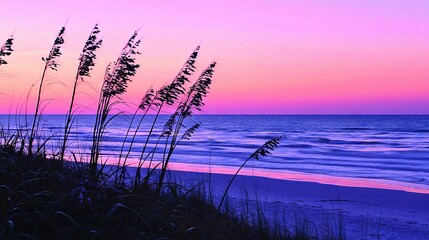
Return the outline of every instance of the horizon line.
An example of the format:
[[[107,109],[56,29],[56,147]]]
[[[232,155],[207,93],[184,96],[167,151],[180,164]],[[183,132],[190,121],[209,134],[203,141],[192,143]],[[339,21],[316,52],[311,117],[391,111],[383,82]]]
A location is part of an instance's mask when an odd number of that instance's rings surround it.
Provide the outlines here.
[[[253,115],[257,116],[258,115],[262,116],[265,115],[274,115],[283,116],[287,115],[294,116],[328,116],[326,115],[335,116],[354,116],[352,115],[359,116],[429,116],[429,113],[200,113],[196,114],[193,114],[194,116],[199,115],[208,115],[206,116],[213,115],[249,115],[249,116]],[[20,114],[14,113],[15,114],[7,113],[0,113],[0,115],[34,115],[34,113],[24,113]],[[64,113],[45,113],[44,115],[67,115]],[[76,114],[77,116],[82,115],[96,115],[96,113],[84,113],[80,114]],[[121,115],[133,115],[133,113],[124,113]],[[172,114],[166,113],[158,115],[165,115],[169,116]],[[146,115],[156,115],[156,113],[149,113]],[[116,114],[112,113],[111,116]],[[142,114],[135,114],[138,115],[144,115]]]

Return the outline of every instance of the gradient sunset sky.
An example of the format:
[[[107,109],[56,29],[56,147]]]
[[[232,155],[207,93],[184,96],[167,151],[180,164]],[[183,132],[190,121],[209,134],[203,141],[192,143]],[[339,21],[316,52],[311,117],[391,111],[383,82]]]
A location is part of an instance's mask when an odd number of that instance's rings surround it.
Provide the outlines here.
[[[228,0],[204,1],[193,0],[171,1],[128,0],[70,1],[49,0],[43,1],[17,0],[0,3],[0,41],[1,45],[13,32],[15,40],[12,55],[6,59],[9,64],[0,66],[0,113],[23,112],[27,94],[32,84],[38,81],[43,69],[41,58],[47,55],[59,29],[66,23],[65,44],[62,49],[63,55],[59,59],[59,72],[48,72],[47,85],[42,97],[50,104],[45,108],[45,113],[65,113],[71,93],[70,87],[77,67],[79,54],[94,24],[98,22],[104,44],[98,52],[98,58],[91,78],[87,78],[79,87],[78,102],[83,113],[93,113],[104,70],[108,63],[115,60],[121,49],[134,30],[139,29],[142,37],[141,54],[138,58],[141,67],[124,97],[126,101],[137,104],[149,86],[159,87],[171,81],[194,48],[201,43],[201,50],[197,62],[198,70],[196,76],[213,60],[218,61],[211,91],[207,99],[203,113],[344,114],[386,113],[403,114],[429,114],[429,0],[293,0],[235,1]],[[34,112],[35,92],[34,88],[27,105],[28,113]]]

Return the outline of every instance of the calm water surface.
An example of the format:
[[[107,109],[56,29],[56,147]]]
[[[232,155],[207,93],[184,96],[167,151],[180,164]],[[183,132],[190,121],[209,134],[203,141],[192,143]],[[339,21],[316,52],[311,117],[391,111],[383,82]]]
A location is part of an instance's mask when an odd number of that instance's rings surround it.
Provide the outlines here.
[[[248,163],[252,167],[257,169],[280,170],[288,170],[296,172],[356,178],[382,179],[424,185],[429,187],[429,116],[393,115],[376,116],[372,115],[198,115],[194,120],[202,122],[202,126],[190,140],[182,141],[171,160],[175,162],[229,166],[238,166],[264,142],[274,137],[282,135],[286,136],[273,155]],[[94,115],[82,115],[77,118],[70,137],[71,150],[84,156],[89,152]],[[102,147],[104,155],[114,158],[121,147],[130,120],[130,116],[121,116],[113,121],[108,130]],[[48,146],[53,152],[60,142],[62,126],[66,117],[62,115],[48,115],[43,118],[42,137],[53,136]],[[17,124],[23,127],[25,120],[24,116],[14,116],[0,115],[0,122],[4,128],[15,129]],[[146,139],[146,132],[142,131],[138,134],[130,156],[137,159]],[[149,152],[159,136],[159,132],[168,116],[162,116],[154,136],[150,141]],[[150,121],[146,121],[142,129],[148,129]],[[149,120],[154,116],[146,116]]]

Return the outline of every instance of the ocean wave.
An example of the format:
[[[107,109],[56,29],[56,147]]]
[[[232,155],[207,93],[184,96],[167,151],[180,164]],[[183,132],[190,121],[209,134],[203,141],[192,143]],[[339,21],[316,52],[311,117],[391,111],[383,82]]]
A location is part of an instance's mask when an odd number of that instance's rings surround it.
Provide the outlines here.
[[[345,144],[362,145],[370,145],[379,144],[383,144],[383,142],[375,141],[369,141],[365,140],[359,141],[347,140],[343,140],[324,138],[318,138],[317,141],[321,143],[330,144]]]
[[[368,177],[401,181],[405,182],[429,184],[429,116],[302,116],[277,115],[273,116],[227,115],[194,116],[204,124],[194,134],[190,140],[181,141],[171,159],[178,162],[211,162],[226,166],[240,167],[244,160],[266,141],[277,136],[286,135],[287,139],[283,140],[272,156],[261,158],[257,161],[251,161],[252,166],[264,169],[282,169],[310,173],[348,177],[364,178]],[[83,115],[78,117],[72,128],[68,144],[79,153],[89,153],[90,149],[94,119],[94,115]],[[101,147],[103,155],[113,157],[118,155],[128,128],[129,121],[123,117],[113,120],[104,138]],[[55,150],[60,144],[65,116],[61,115],[44,116],[44,121],[41,127],[42,141],[48,137],[52,137],[46,148]],[[25,125],[24,119],[3,115],[0,119],[0,126],[7,126],[10,132],[22,130]],[[139,156],[146,141],[148,122],[144,126],[134,140],[130,156]],[[152,151],[160,135],[160,130],[168,117],[161,116],[154,132],[146,147]],[[131,144],[131,134],[124,143],[127,150]],[[164,146],[165,140],[161,139],[160,146]],[[154,116],[147,116],[148,121]],[[157,149],[162,154],[163,149]]]
[[[356,127],[348,127],[346,128],[341,128],[341,130],[350,131],[365,131],[374,130],[370,128]]]
[[[315,146],[308,144],[288,144],[286,145],[282,145],[282,147],[289,148],[302,148],[307,149],[312,148]]]

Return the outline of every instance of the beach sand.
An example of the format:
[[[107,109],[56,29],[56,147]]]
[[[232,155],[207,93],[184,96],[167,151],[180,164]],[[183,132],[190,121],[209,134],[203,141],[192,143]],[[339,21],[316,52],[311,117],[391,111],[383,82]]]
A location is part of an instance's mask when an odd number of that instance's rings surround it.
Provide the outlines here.
[[[296,224],[300,225],[304,222],[308,223],[309,228],[323,238],[325,232],[332,231],[338,235],[341,224],[347,239],[429,239],[429,192],[425,185],[407,184],[391,181],[371,179],[354,179],[292,172],[276,170],[270,171],[244,167],[233,183],[228,193],[228,203],[230,208],[250,219],[255,219],[257,215],[256,209],[260,209],[264,214],[267,220],[274,226],[276,221],[280,226],[286,225],[292,231]],[[207,192],[211,192],[215,203],[219,202],[229,182],[238,168],[237,166],[215,166],[170,162],[166,181],[177,183],[187,187],[203,186]],[[127,171],[131,176],[135,174],[135,169],[132,165]]]
[[[249,175],[253,170],[247,168],[244,175],[239,175],[235,180],[228,194],[228,202],[240,213],[248,213],[255,216],[256,205],[262,210],[271,223],[275,221],[293,228],[296,222],[309,221],[309,226],[321,235],[323,231],[338,231],[338,226],[342,225],[348,239],[429,239],[429,194],[416,192],[404,191],[412,188],[405,187],[404,190],[375,188],[370,183],[368,187],[364,187],[365,183],[372,180],[364,180],[360,186],[339,186],[334,182],[327,184],[325,178],[324,183],[308,181],[304,179],[294,180],[281,179],[275,178]],[[171,165],[174,170],[169,172],[169,180],[188,186],[204,183],[207,189],[214,194],[215,201],[220,199],[232,175],[218,173],[226,170],[216,170],[216,167],[211,166],[209,172],[196,166],[184,164]],[[226,167],[230,172],[234,172],[237,167]],[[340,181],[340,185],[345,185],[345,181]]]

